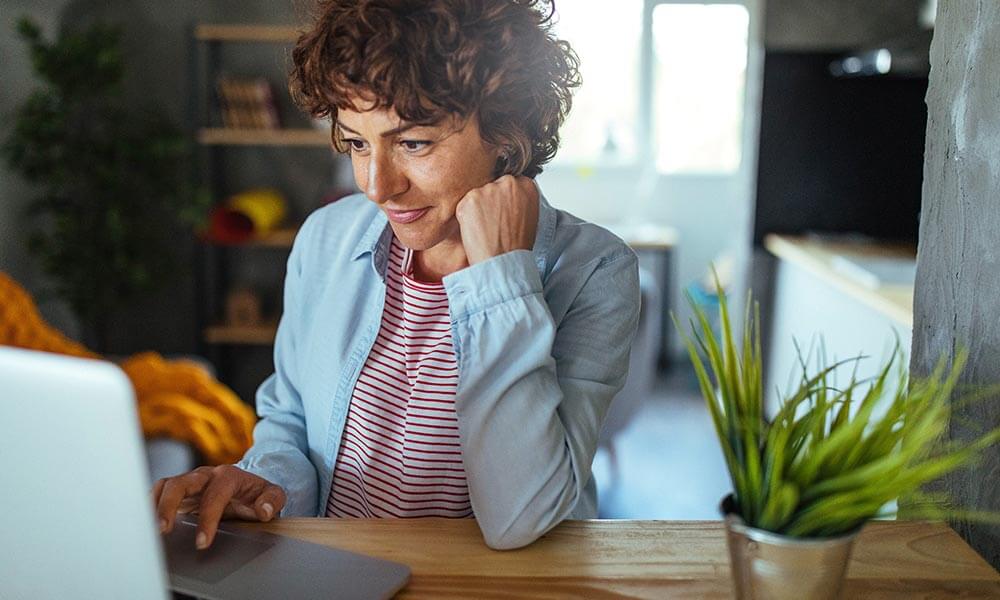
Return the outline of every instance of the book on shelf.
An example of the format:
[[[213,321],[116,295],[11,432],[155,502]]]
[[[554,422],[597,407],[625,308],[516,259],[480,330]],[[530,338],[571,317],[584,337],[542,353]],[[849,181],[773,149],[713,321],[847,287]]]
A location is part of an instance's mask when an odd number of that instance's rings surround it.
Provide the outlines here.
[[[247,129],[276,129],[281,127],[273,86],[265,78],[235,78],[227,76],[220,76],[216,83],[218,101],[223,124],[226,128]]]

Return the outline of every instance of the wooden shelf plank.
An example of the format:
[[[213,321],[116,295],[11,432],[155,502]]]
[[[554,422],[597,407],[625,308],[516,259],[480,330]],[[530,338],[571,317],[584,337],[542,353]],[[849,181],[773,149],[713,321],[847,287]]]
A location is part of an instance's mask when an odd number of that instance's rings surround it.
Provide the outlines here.
[[[310,128],[282,129],[243,129],[221,128],[201,128],[198,133],[198,142],[203,145],[287,146],[306,146],[331,147],[330,135],[328,131]]]
[[[274,343],[277,327],[276,323],[272,322],[256,326],[241,326],[219,325],[207,327],[202,334],[205,342],[212,344],[264,345],[270,345]]]
[[[293,42],[298,39],[301,27],[292,25],[242,25],[220,24],[200,24],[195,27],[195,38],[202,41],[255,42]]]
[[[298,232],[298,227],[289,227],[275,230],[261,237],[249,241],[244,245],[274,248],[289,248],[291,247]]]
[[[257,247],[262,248],[291,248],[299,229],[299,226],[289,226],[274,230],[262,236],[240,242],[230,243],[219,242],[206,237],[202,238],[205,243],[221,247],[232,248]]]

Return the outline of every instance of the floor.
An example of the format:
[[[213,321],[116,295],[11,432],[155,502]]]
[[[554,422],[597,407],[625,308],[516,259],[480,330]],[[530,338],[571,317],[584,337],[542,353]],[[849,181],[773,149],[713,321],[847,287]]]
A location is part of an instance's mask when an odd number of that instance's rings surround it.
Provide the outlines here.
[[[613,468],[610,453],[603,449],[599,450],[593,466],[598,489],[601,518],[695,520],[719,518],[718,507],[721,498],[732,489],[711,421],[690,366],[680,365],[658,376],[650,396],[629,426],[622,431],[614,442],[617,468]]]

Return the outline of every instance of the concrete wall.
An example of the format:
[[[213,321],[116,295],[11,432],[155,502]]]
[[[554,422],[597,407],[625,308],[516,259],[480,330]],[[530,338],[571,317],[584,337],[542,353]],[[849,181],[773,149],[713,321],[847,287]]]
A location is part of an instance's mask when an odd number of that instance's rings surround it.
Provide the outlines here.
[[[940,3],[931,55],[932,68],[927,99],[929,112],[915,306],[911,373],[926,376],[941,356],[952,357],[957,347],[969,348],[970,359],[963,378],[964,384],[993,385],[1000,383],[1000,193],[1000,67],[1000,4],[991,0]],[[940,483],[961,506],[1000,512],[1000,446],[988,451],[985,462],[968,472],[955,474]],[[987,427],[1000,426],[1000,398],[996,397],[957,409],[950,431],[952,439],[963,439],[971,434],[960,424],[960,418]],[[1000,568],[1000,527],[969,524],[959,521],[954,528],[995,567]]]

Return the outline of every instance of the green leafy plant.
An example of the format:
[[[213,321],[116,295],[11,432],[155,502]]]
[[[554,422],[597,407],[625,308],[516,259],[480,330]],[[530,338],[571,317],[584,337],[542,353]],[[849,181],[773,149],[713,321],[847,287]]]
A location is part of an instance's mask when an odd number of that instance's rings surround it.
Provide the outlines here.
[[[11,167],[41,191],[27,205],[27,218],[32,222],[27,245],[54,283],[54,291],[69,303],[81,320],[96,351],[105,350],[106,318],[118,307],[169,282],[169,275],[175,274],[174,250],[178,228],[202,222],[207,208],[206,196],[192,191],[187,172],[191,154],[187,140],[167,119],[143,106],[130,105],[124,98],[122,80],[126,70],[119,29],[101,24],[76,33],[64,31],[51,43],[44,41],[37,24],[21,18],[16,29],[29,48],[32,65],[42,85],[20,106],[1,150]]]
[[[719,332],[718,338],[706,313],[692,301],[691,336],[674,320],[684,339],[724,454],[733,487],[736,510],[749,526],[795,537],[826,537],[854,531],[869,519],[892,515],[891,503],[901,497],[919,500],[923,507],[914,517],[955,517],[996,522],[997,516],[947,507],[947,498],[923,493],[920,487],[957,469],[973,464],[984,449],[1000,440],[1000,427],[966,443],[943,441],[950,422],[951,400],[967,355],[956,356],[949,371],[943,359],[930,378],[909,382],[905,369],[898,368],[895,392],[888,389],[899,354],[898,347],[873,379],[860,381],[853,374],[849,385],[836,389],[829,381],[836,369],[859,358],[827,365],[820,350],[820,365],[812,375],[799,351],[802,374],[797,388],[786,395],[773,419],[765,416],[760,339],[759,311],[748,298],[741,341],[736,341],[725,297],[719,287]]]

